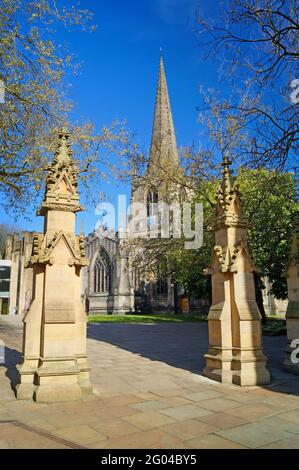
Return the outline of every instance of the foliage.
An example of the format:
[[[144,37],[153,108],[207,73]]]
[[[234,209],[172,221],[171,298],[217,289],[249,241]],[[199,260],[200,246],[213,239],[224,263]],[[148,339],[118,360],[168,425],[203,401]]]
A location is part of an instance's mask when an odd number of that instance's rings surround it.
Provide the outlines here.
[[[264,166],[282,168],[298,167],[296,160],[299,148],[299,109],[298,82],[292,82],[299,79],[299,17],[298,0],[229,0],[212,18],[198,14],[197,20],[201,49],[206,52],[206,57],[212,58],[219,64],[219,73],[225,85],[229,87],[229,94],[216,99],[218,112],[226,122],[233,118],[247,137],[239,142],[237,154],[253,167]],[[209,119],[210,109],[205,106],[205,114]],[[220,130],[215,125],[215,133]]]
[[[57,128],[65,123],[70,129],[72,142],[74,142],[74,155],[80,170],[81,181],[90,189],[89,194],[94,194],[94,187],[98,184],[99,178],[107,177],[107,165],[110,173],[113,169],[113,155],[121,157],[129,153],[130,134],[125,128],[123,123],[117,123],[104,127],[99,131],[90,123],[68,123],[72,104],[66,97],[67,78],[75,74],[79,65],[65,43],[59,39],[65,37],[69,31],[92,31],[95,27],[92,23],[92,14],[85,9],[81,9],[78,4],[67,7],[53,0],[2,0],[0,12],[0,79],[4,82],[5,102],[0,104],[0,201],[6,210],[17,217],[18,212],[30,211],[40,195],[48,163],[55,148]]]
[[[252,258],[257,267],[261,269],[261,275],[268,276],[272,286],[272,291],[276,298],[283,299],[287,297],[287,292],[286,279],[282,276],[286,264],[290,249],[290,244],[293,233],[293,221],[298,205],[296,202],[296,190],[293,178],[291,174],[281,174],[274,171],[266,171],[264,168],[259,170],[251,171],[241,170],[238,175],[238,182],[242,196],[244,211],[247,217],[252,224],[252,229],[249,230],[248,237]]]
[[[286,324],[286,320],[281,318],[268,317],[267,320],[267,324],[262,325],[263,330],[263,334],[270,336],[285,335],[287,331]]]
[[[294,181],[292,175],[279,173],[263,169],[257,170],[249,170],[242,167],[237,176],[237,181],[242,197],[243,213],[252,225],[248,233],[248,240],[252,258],[254,263],[261,271],[261,276],[268,276],[272,286],[272,292],[278,298],[286,298],[287,294],[286,283],[282,275],[289,252],[293,229],[292,223],[297,207]],[[214,242],[213,235],[209,229],[214,216],[214,210],[203,196],[205,187],[210,196],[208,200],[214,200],[218,183],[206,183],[202,181],[202,191],[196,201],[204,203],[204,218],[205,222],[204,239],[204,245],[198,250],[174,250],[171,255],[175,258],[177,270],[174,276],[190,293],[209,298],[210,290],[210,279],[203,276],[203,270],[209,266],[211,254]]]

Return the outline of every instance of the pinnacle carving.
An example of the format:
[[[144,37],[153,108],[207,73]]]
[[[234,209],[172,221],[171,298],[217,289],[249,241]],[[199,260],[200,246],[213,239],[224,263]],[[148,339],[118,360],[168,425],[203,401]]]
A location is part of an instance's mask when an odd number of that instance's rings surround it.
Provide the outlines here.
[[[55,262],[55,249],[62,240],[65,242],[70,252],[70,256],[68,264],[71,266],[78,266],[82,267],[88,265],[88,261],[85,253],[84,238],[83,236],[77,237],[76,235],[68,234],[62,231],[56,231],[53,235],[49,236],[42,234],[35,234],[33,241],[33,249],[31,258],[28,265],[32,266],[35,264],[48,264],[53,265]]]
[[[215,225],[216,226],[222,223],[227,226],[234,225],[238,225],[248,229],[251,226],[242,214],[242,209],[240,200],[240,196],[237,183],[232,176],[230,169],[231,162],[226,155],[221,166],[223,166],[223,175],[222,182],[217,191],[217,204],[216,213],[217,219]]]
[[[40,215],[44,215],[47,210],[57,210],[75,212],[83,210],[83,207],[79,204],[78,185],[78,169],[73,160],[71,146],[69,139],[69,134],[64,127],[62,128],[58,135],[58,140],[53,160],[48,169],[48,173],[46,181],[46,188],[44,200],[38,213]]]
[[[232,243],[227,239],[225,244],[216,243],[213,250],[213,254],[211,268],[205,270],[205,274],[211,275],[215,271],[226,272],[238,272],[238,264],[242,257],[247,259],[247,267],[250,272],[258,271],[252,261],[248,248],[246,236],[246,229],[251,226],[243,216],[240,200],[240,196],[237,185],[231,174],[230,168],[231,162],[226,155],[223,160],[223,176],[221,184],[217,191],[217,196],[216,219],[213,228],[215,232],[224,227],[227,229],[232,227],[241,229],[243,234],[239,240]]]

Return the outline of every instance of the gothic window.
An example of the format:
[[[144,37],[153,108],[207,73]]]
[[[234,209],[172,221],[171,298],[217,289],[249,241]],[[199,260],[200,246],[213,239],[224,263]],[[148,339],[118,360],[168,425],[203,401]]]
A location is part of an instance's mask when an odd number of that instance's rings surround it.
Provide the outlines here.
[[[133,273],[133,280],[134,290],[139,290],[140,284],[140,273],[138,268],[134,268]]]
[[[166,295],[168,292],[168,282],[166,278],[159,278],[157,282],[157,294],[164,295]]]
[[[154,214],[155,216],[155,206],[152,204],[157,204],[158,202],[158,194],[156,190],[156,189],[153,188],[149,190],[147,194],[147,217],[152,217]]]
[[[109,293],[111,288],[111,268],[108,256],[105,251],[101,249],[95,262],[94,267],[94,293]]]
[[[163,257],[158,263],[157,268],[157,277],[156,288],[157,294],[164,295],[168,294],[168,279],[166,275],[167,271],[167,262],[166,258]]]

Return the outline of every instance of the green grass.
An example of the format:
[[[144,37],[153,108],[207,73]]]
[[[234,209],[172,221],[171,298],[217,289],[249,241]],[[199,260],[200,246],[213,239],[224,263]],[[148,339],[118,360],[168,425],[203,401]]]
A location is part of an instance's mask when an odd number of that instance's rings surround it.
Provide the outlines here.
[[[203,314],[158,314],[130,315],[132,314],[124,315],[107,315],[96,314],[88,316],[88,323],[132,323],[130,324],[138,323],[150,324],[163,323],[175,323],[198,322],[207,322],[207,317]],[[262,324],[263,334],[273,336],[286,334],[286,323],[284,318],[268,317],[267,324],[263,325]]]
[[[88,322],[91,323],[156,323],[174,323],[197,322],[206,321],[206,316],[202,314],[174,314],[136,315],[95,315],[97,314],[88,316]]]
[[[286,322],[284,318],[268,317],[266,325],[262,325],[263,329],[263,334],[268,335],[274,336],[278,335],[282,335],[286,334]]]

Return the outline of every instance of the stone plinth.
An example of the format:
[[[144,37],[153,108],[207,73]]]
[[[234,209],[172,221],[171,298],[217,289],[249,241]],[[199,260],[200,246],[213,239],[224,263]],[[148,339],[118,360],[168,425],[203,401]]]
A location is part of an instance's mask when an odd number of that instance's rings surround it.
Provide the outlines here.
[[[206,364],[203,373],[209,378],[225,383],[233,383],[241,386],[262,385],[270,383],[270,374],[266,367],[266,358],[263,353],[262,349],[261,316],[256,303],[253,272],[255,270],[248,251],[246,233],[249,226],[242,216],[242,212],[238,192],[230,173],[229,166],[230,162],[225,158],[222,184],[218,191],[217,204],[217,218],[214,226],[215,238],[215,244],[212,256],[211,267],[206,273],[211,275],[212,285],[212,303],[208,317],[209,341],[209,349],[205,356]]]
[[[68,133],[63,130],[59,135],[57,150],[53,162],[49,167],[45,196],[39,214],[45,217],[44,234],[36,234],[33,241],[33,250],[29,265],[34,269],[34,299],[24,319],[23,352],[23,362],[19,367],[20,382],[17,387],[17,398],[22,399],[34,398],[37,402],[50,402],[77,399],[84,395],[92,392],[86,354],[86,317],[80,295],[80,276],[81,268],[87,265],[84,248],[84,236],[75,236],[75,213],[80,210],[77,182],[77,169],[72,159]]]

